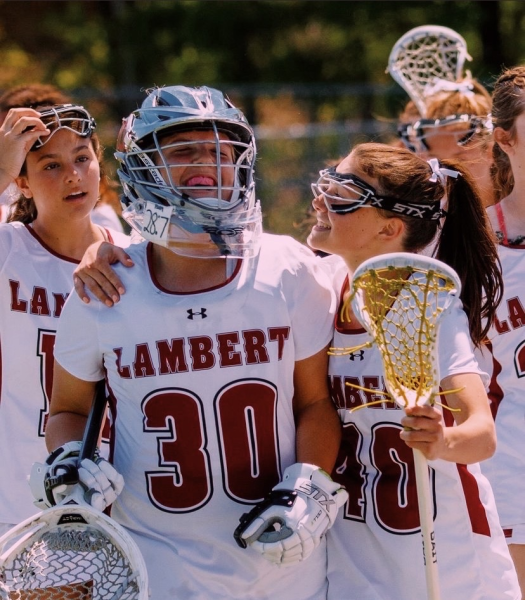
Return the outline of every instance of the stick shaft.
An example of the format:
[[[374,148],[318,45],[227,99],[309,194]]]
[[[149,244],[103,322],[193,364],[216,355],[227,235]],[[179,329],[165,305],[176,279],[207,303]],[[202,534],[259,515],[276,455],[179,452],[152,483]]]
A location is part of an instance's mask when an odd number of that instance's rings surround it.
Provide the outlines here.
[[[86,458],[92,459],[95,453],[102,423],[106,408],[107,400],[105,390],[105,380],[101,380],[97,384],[92,406],[88,418],[82,442],[82,448],[80,454],[80,461]]]
[[[427,586],[427,594],[428,600],[440,600],[440,595],[437,558],[433,520],[433,505],[430,490],[428,464],[427,460],[421,451],[414,449],[414,461],[420,520],[423,543],[426,582]]]

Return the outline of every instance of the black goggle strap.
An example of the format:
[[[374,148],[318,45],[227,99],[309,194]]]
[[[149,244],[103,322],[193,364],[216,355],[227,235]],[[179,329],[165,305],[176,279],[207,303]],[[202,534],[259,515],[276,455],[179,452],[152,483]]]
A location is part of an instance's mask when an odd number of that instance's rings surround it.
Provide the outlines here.
[[[363,190],[363,199],[338,205],[334,208],[331,208],[332,211],[340,214],[350,213],[362,207],[367,206],[387,210],[398,214],[420,219],[425,220],[438,220],[446,216],[446,211],[442,209],[439,201],[427,204],[418,204],[407,202],[401,199],[392,197],[380,197],[376,195],[376,190],[371,186],[358,177],[353,174],[349,174],[337,173],[336,166],[320,171],[320,177],[317,183],[311,185],[315,194],[322,191],[318,183],[323,179],[328,179],[342,185],[351,183]],[[346,201],[342,197],[341,201]]]
[[[377,197],[371,197],[369,204],[372,207],[379,208],[393,212],[397,214],[419,219],[435,221],[445,217],[447,213],[440,206],[441,202],[435,202],[428,204],[416,204],[403,201],[399,199],[388,197],[383,198]]]

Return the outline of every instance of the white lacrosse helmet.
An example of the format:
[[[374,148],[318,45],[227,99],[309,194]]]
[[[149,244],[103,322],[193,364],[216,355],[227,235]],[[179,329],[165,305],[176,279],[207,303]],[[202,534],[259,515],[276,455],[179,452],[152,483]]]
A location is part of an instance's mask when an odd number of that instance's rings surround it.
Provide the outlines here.
[[[256,155],[254,133],[243,114],[218,90],[207,87],[172,86],[153,89],[140,107],[124,120],[117,143],[116,158],[120,164],[117,172],[123,188],[123,218],[146,239],[165,246],[177,254],[200,258],[250,258],[258,253],[262,229],[262,217],[260,205],[255,196],[254,166]],[[176,182],[175,171],[186,173]]]

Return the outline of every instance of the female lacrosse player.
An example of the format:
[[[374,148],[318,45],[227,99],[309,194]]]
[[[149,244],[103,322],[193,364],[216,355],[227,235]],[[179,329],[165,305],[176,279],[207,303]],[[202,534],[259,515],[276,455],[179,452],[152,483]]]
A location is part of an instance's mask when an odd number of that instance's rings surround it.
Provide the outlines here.
[[[412,449],[419,449],[429,461],[434,505],[435,540],[442,598],[478,600],[519,599],[517,579],[501,530],[490,485],[481,474],[478,463],[494,454],[495,444],[494,426],[484,386],[485,377],[474,358],[472,344],[480,346],[488,328],[481,319],[492,320],[501,290],[496,248],[470,174],[457,161],[427,162],[410,151],[381,144],[361,144],[335,167],[323,170],[313,188],[317,221],[307,241],[311,247],[335,255],[320,260],[331,269],[341,308],[347,304],[352,273],[365,260],[380,254],[421,251],[438,232],[437,257],[457,270],[463,286],[461,297],[442,320],[438,346],[442,390],[449,392],[440,398],[444,411],[433,405],[402,409],[387,396],[379,350],[362,346],[371,339],[353,315],[340,311],[333,342],[335,349],[356,348],[355,352],[330,356],[329,375],[333,399],[343,424],[343,440],[332,476],[348,490],[349,497],[328,537],[329,598],[336,600],[343,598],[420,600],[427,597]],[[446,214],[442,207],[445,194],[449,199]]]
[[[494,203],[494,196],[489,167],[491,162],[490,110],[491,100],[489,92],[463,68],[465,60],[470,60],[465,39],[455,31],[447,27],[432,25],[422,25],[407,31],[394,45],[389,57],[387,70],[393,78],[407,93],[411,98],[399,118],[398,133],[404,145],[421,156],[461,160],[470,170],[478,186],[485,207]]]
[[[518,66],[504,71],[496,81],[493,92],[494,160],[493,174],[496,192],[501,201],[488,209],[488,215],[499,241],[498,249],[504,279],[504,295],[489,335],[489,342],[484,348],[484,355],[489,359],[487,371],[492,374],[489,392],[492,411],[495,418],[498,443],[495,455],[482,466],[493,487],[500,518],[519,577],[522,590],[525,596],[525,509],[522,499],[525,493],[524,417],[525,413],[525,368],[522,327],[525,322],[522,317],[525,300],[523,289],[525,264],[525,66]]]
[[[152,90],[141,107],[124,121],[118,145],[119,175],[124,189],[125,218],[146,240],[127,249],[135,265],[130,269],[116,268],[127,293],[111,308],[70,295],[63,312],[55,350],[56,374],[46,438],[50,450],[81,437],[95,382],[106,374],[115,412],[114,463],[127,483],[112,507],[112,516],[133,533],[148,566],[153,599],[253,599],[260,598],[316,600],[327,596],[325,534],[347,495],[330,477],[340,439],[340,424],[328,394],[326,345],[331,338],[335,303],[330,283],[311,252],[290,238],[261,234],[261,213],[254,186],[255,142],[253,132],[242,113],[217,89],[173,86]],[[279,520],[282,532],[266,533],[267,525]],[[279,565],[299,562],[294,568],[280,569]],[[316,305],[317,317],[312,319],[311,305]]]
[[[100,171],[99,164],[100,151],[93,118],[82,106],[58,105],[37,111],[27,108],[16,108],[9,111],[0,129],[0,189],[14,182],[22,192],[14,207],[15,222],[0,225],[0,284],[3,289],[0,302],[1,379],[0,402],[0,532],[37,512],[26,480],[34,461],[40,459],[45,451],[44,437],[53,380],[53,349],[57,324],[65,301],[72,287],[72,272],[88,246],[98,240],[111,240],[122,245],[127,245],[127,237],[102,228],[90,222],[90,213],[99,196]]]
[[[492,160],[492,126],[490,118],[491,106],[491,96],[482,84],[472,77],[468,76],[457,82],[445,82],[441,90],[438,85],[426,99],[424,117],[418,115],[413,102],[409,102],[399,118],[398,133],[401,140],[406,147],[426,158],[434,157],[440,160],[447,159],[459,160],[469,169],[478,188],[483,206],[490,206],[496,202],[490,171]]]
[[[0,96],[0,126],[11,108],[29,108],[36,109],[61,104],[71,104],[73,100],[53,85],[34,83],[11,87]],[[118,232],[124,232],[118,217],[120,210],[116,189],[116,183],[109,179],[105,173],[101,177],[99,199],[92,212],[92,222]],[[13,182],[0,196],[0,222],[8,221],[10,205],[18,198],[19,191]],[[105,170],[101,162],[101,172]]]

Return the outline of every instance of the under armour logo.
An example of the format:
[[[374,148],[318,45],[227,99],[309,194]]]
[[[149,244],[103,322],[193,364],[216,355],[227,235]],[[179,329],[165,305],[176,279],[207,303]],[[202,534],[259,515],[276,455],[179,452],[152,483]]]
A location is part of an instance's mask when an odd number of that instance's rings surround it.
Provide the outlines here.
[[[207,309],[202,307],[200,311],[193,311],[192,309],[188,309],[187,311],[188,315],[187,319],[193,320],[195,316],[200,316],[202,319],[207,318],[206,310]]]
[[[357,359],[362,360],[360,361],[364,360],[364,350],[359,350],[361,351],[350,353],[348,356],[351,361],[353,361]]]

